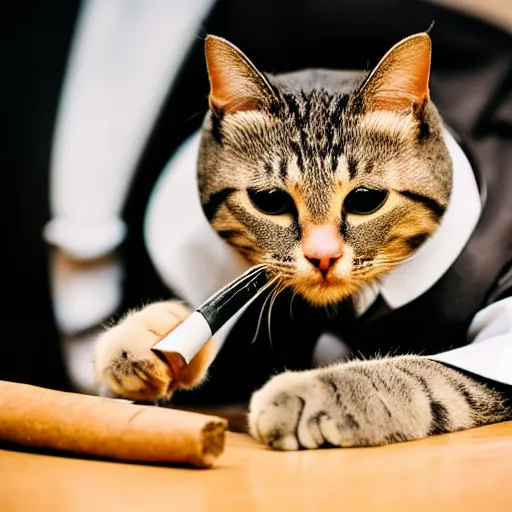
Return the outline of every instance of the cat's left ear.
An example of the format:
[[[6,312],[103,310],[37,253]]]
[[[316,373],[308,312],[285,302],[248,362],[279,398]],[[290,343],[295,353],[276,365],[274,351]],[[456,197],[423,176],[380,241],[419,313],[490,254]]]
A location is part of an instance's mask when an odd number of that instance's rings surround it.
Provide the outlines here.
[[[208,35],[205,42],[205,53],[210,85],[210,91],[209,100],[210,108],[213,112],[232,113],[263,108],[269,105],[273,100],[277,99],[275,92],[267,80],[238,48],[224,39],[216,36]]]
[[[429,80],[431,61],[431,39],[427,33],[419,33],[406,38],[401,41],[388,51],[363,84],[361,90],[365,111],[383,110],[397,112],[413,112],[421,108],[429,96]]]

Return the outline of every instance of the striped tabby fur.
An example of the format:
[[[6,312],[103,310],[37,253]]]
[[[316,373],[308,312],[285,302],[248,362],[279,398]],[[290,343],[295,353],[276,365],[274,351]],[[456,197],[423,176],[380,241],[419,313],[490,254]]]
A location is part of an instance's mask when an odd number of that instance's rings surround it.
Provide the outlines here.
[[[284,283],[317,305],[333,303],[357,292],[360,286],[391,270],[407,258],[436,230],[449,198],[451,183],[451,160],[443,140],[441,119],[428,96],[427,83],[418,85],[410,104],[383,109],[380,89],[394,85],[393,80],[382,73],[364,73],[312,70],[265,78],[256,72],[245,56],[222,39],[210,37],[207,41],[207,57],[212,85],[211,110],[205,121],[199,160],[199,186],[205,212],[215,230],[252,262],[264,262],[277,269]],[[342,235],[346,254],[331,271],[331,286],[325,287],[318,273],[313,271],[301,252],[302,235],[309,225],[335,225]],[[373,214],[365,216],[347,214],[343,206],[348,193],[359,187],[386,189],[390,195],[383,207]],[[286,190],[293,200],[296,211],[289,215],[267,216],[258,211],[248,198],[248,190]],[[430,59],[430,39],[423,34],[402,43],[394,51],[407,56],[412,50],[417,59]],[[391,75],[411,73],[404,59],[385,71]],[[422,79],[428,81],[428,70],[421,69]],[[377,69],[386,68],[389,55]],[[412,93],[404,90],[407,102]]]
[[[211,36],[206,39],[206,57],[211,86],[210,111],[205,120],[198,164],[199,190],[205,214],[218,233],[252,263],[263,263],[283,287],[290,287],[315,305],[332,305],[348,297],[356,298],[361,285],[378,279],[412,255],[437,228],[450,196],[452,172],[450,157],[443,139],[442,122],[428,92],[431,44],[428,34],[416,34],[394,46],[371,73],[312,70],[277,76],[263,76],[237,48],[221,38]],[[511,409],[502,391],[442,364],[419,356],[403,356],[366,361],[357,361],[304,372],[289,372],[276,376],[252,396],[249,418],[250,430],[255,438],[277,449],[315,448],[324,445],[347,446],[376,445],[416,439],[500,421],[511,417]],[[180,303],[172,302],[155,304],[129,316],[98,340],[95,365],[99,382],[118,396],[140,400],[168,399],[176,388],[190,388],[200,383],[216,351],[213,340],[193,361],[180,382],[150,349],[161,336],[179,324],[188,313]],[[354,211],[350,194],[361,187],[376,191],[383,200],[374,211]],[[333,244],[332,255],[316,254],[307,243],[319,234]]]
[[[371,446],[418,439],[501,421],[510,418],[511,410],[500,393],[440,363],[418,356],[402,356],[378,360],[352,362],[307,372],[288,372],[275,377],[261,390],[253,395],[249,420],[251,432],[256,439],[277,449],[315,448],[326,445],[343,446]]]

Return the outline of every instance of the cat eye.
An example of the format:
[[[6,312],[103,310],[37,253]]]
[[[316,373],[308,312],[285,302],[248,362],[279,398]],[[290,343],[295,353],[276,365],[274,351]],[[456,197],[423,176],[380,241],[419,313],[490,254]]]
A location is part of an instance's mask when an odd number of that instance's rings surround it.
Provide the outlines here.
[[[385,202],[388,196],[388,190],[370,189],[364,187],[360,187],[350,192],[345,200],[344,207],[345,212],[360,215],[368,215],[378,210]]]
[[[292,199],[289,194],[281,190],[275,190],[261,191],[253,189],[248,189],[248,196],[255,207],[263,213],[270,215],[278,215],[291,212],[294,208],[294,204]]]

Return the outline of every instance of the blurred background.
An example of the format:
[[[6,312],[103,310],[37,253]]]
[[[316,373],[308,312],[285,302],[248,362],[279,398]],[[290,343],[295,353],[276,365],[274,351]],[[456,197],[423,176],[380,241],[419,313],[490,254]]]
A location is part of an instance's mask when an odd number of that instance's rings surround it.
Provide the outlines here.
[[[21,1],[6,3],[0,8],[0,85],[2,134],[0,139],[1,171],[2,332],[0,338],[0,379],[29,383],[52,388],[94,393],[91,369],[91,342],[107,321],[146,303],[173,296],[145,241],[144,226],[151,195],[169,159],[184,140],[198,130],[207,108],[208,83],[203,54],[203,39],[207,32],[223,36],[241,48],[262,71],[279,72],[309,67],[368,69],[396,42],[435,23],[431,33],[433,44],[432,96],[446,121],[458,132],[476,165],[495,165],[509,156],[512,139],[512,0],[260,0],[256,2],[241,0],[55,0],[51,2]]]

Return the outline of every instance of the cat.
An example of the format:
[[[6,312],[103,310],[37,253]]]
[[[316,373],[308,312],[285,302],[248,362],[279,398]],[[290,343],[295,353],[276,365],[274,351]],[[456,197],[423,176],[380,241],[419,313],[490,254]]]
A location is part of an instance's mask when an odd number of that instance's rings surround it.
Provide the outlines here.
[[[209,111],[204,120],[198,160],[199,193],[206,218],[221,237],[251,263],[264,265],[270,275],[318,308],[358,299],[361,290],[410,259],[436,231],[446,209],[452,189],[452,161],[444,140],[443,122],[429,95],[431,40],[426,32],[405,38],[390,49],[371,72],[308,70],[273,76],[261,73],[239,49],[220,37],[208,36],[204,44],[210,85]],[[311,449],[323,446],[370,446],[412,440],[511,419],[508,397],[483,380],[421,355],[403,355],[360,361],[356,360],[304,371],[288,371],[271,378],[250,400],[248,419],[250,433],[262,443],[281,450]],[[176,389],[190,389],[202,383],[219,348],[213,337],[186,368],[178,381],[167,364],[150,349],[192,312],[180,301],[163,301],[131,313],[100,336],[96,344],[94,364],[96,378],[106,393],[138,401],[169,400]]]

